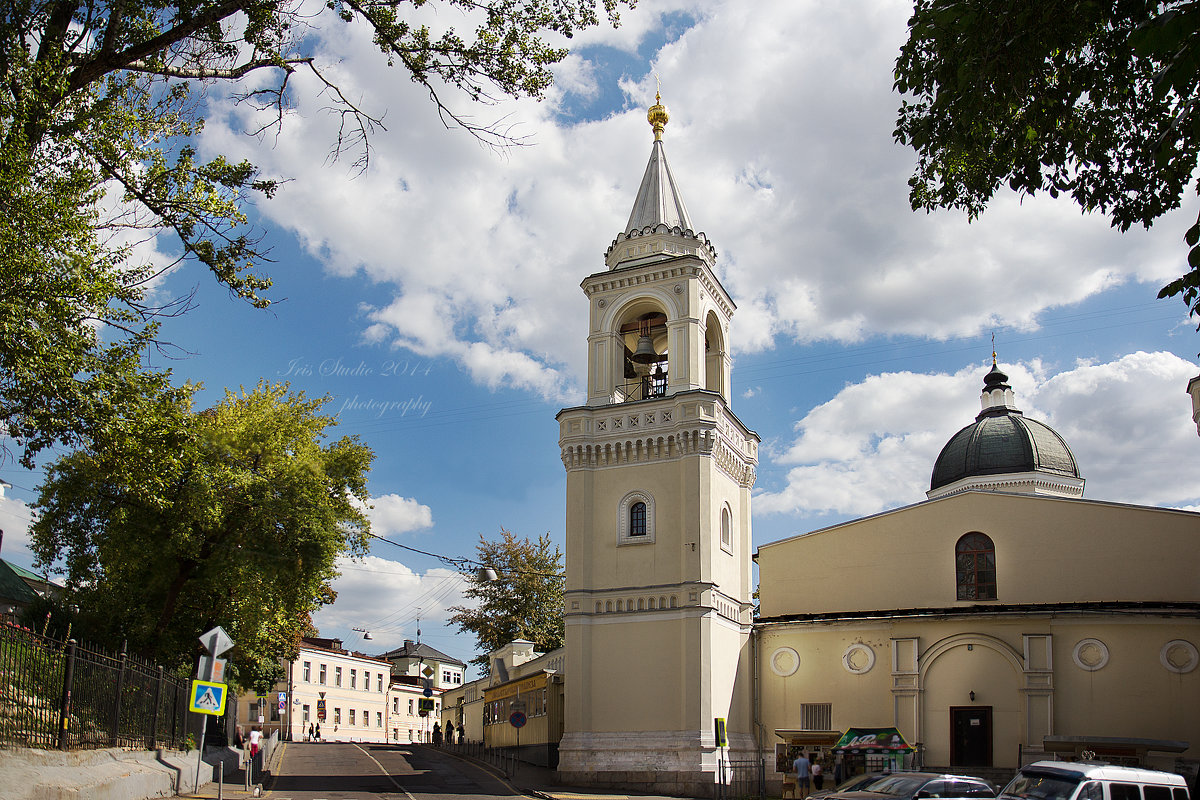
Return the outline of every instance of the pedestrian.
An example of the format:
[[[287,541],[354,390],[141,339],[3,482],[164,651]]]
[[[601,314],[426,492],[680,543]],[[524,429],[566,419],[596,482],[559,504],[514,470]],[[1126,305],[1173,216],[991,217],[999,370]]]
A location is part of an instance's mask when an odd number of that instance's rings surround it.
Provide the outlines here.
[[[445,728],[445,740],[448,745],[452,745],[454,742],[454,727],[452,721],[447,721]]]
[[[845,777],[844,757],[842,753],[837,753],[835,756],[834,775],[834,785],[837,786],[841,784]]]
[[[811,773],[813,788],[818,791],[823,788],[823,768],[819,761],[814,760],[811,766]]]
[[[314,735],[314,740],[319,743],[321,739],[321,732],[319,722],[315,724]]]
[[[793,762],[793,770],[796,774],[797,790],[797,794],[798,798],[805,798],[810,792],[810,775],[811,763],[809,759],[802,750]]]
[[[249,735],[250,758],[253,759],[258,755],[262,734],[257,725],[256,725],[251,728]]]
[[[439,723],[435,722],[433,727],[432,736],[434,745],[440,747],[442,743],[442,732]]]
[[[314,741],[314,727],[311,722],[308,729],[307,741]]]

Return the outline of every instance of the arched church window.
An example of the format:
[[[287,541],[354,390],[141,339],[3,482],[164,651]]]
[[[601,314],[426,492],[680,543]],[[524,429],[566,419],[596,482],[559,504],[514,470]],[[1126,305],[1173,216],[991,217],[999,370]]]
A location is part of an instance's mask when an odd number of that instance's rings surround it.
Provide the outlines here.
[[[646,504],[643,502],[636,502],[630,507],[629,536],[646,536]]]
[[[654,543],[655,509],[653,495],[641,490],[635,490],[628,493],[621,501],[617,510],[617,545],[645,545]]]
[[[957,600],[997,600],[997,579],[995,549],[993,542],[988,536],[980,532],[972,532],[964,535],[957,542],[955,552],[957,595]]]
[[[732,552],[732,516],[728,505],[727,504],[722,507],[721,514],[721,547],[728,552]]]

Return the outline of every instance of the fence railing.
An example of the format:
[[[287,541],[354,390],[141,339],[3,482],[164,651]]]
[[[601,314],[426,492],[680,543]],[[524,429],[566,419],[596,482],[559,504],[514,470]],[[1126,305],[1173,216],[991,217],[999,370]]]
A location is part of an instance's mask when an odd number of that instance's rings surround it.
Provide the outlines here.
[[[715,795],[718,800],[756,800],[765,797],[765,762],[762,758],[755,760],[729,760],[718,758],[718,772]]]
[[[190,681],[165,673],[162,668],[123,653],[115,655],[71,641],[61,642],[15,625],[0,625],[0,745],[69,750],[115,747],[154,748],[183,746],[186,734]]]

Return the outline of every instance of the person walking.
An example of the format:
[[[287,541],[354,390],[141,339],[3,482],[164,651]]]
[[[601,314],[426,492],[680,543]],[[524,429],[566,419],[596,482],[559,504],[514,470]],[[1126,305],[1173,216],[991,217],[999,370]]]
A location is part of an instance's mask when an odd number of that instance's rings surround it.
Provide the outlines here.
[[[797,790],[797,797],[803,799],[810,793],[810,781],[811,761],[807,758],[805,753],[801,751],[793,762],[793,770],[796,776]]]
[[[308,727],[307,739],[305,740],[310,742],[314,740],[314,728],[312,723]]]
[[[320,743],[321,737],[321,732],[319,722],[315,724],[314,733],[314,740]]]
[[[823,768],[819,761],[814,760],[811,766],[811,775],[813,788],[819,792],[823,787]]]

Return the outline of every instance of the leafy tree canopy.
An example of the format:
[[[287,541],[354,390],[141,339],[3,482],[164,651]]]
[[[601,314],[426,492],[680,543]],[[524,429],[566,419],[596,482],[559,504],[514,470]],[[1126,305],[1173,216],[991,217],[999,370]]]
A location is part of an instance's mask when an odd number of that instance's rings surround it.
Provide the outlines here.
[[[283,386],[261,384],[251,392],[229,393],[218,405],[197,414],[191,410],[190,392],[163,394],[138,406],[138,414],[50,466],[38,503],[31,541],[40,564],[64,573],[69,602],[79,606],[83,634],[117,648],[126,640],[131,650],[170,666],[190,665],[199,654],[198,635],[218,624],[236,641],[230,665],[242,686],[261,684],[275,676],[280,658],[295,658],[300,636],[311,630],[311,612],[335,599],[330,587],[337,555],[365,553],[370,526],[361,509],[367,498],[366,477],[374,454],[354,437],[323,441],[335,419],[320,413],[326,399],[312,400]]]
[[[382,129],[381,119],[349,99],[325,74],[317,27],[367,26],[385,64],[399,67],[425,90],[446,125],[458,124],[492,145],[511,142],[502,129],[473,123],[449,108],[440,91],[451,90],[483,104],[511,95],[540,98],[552,79],[550,68],[568,52],[546,41],[600,23],[595,0],[331,0],[315,4],[292,0],[11,0],[0,11],[0,425],[17,443],[28,466],[38,451],[59,440],[73,445],[115,411],[105,390],[131,376],[139,349],[157,339],[156,319],[186,310],[187,299],[157,306],[146,290],[152,280],[184,260],[202,263],[234,294],[257,306],[266,306],[270,281],[260,268],[264,256],[246,225],[245,204],[250,197],[273,194],[277,184],[246,161],[199,157],[192,141],[206,121],[205,89],[216,83],[231,85],[233,98],[265,112],[258,135],[283,125],[300,80],[325,96],[343,124],[331,148],[336,156],[350,149],[360,168],[369,160],[369,135]],[[135,246],[160,234],[174,237],[177,261],[140,264]],[[633,0],[602,0],[610,23],[617,24],[617,5]],[[433,31],[421,19],[452,23]]]
[[[909,194],[914,209],[960,208],[974,219],[1003,185],[1019,193],[1068,194],[1083,210],[1104,213],[1122,232],[1135,223],[1149,228],[1157,218],[1179,206],[1196,173],[1200,144],[1200,5],[1196,1],[1100,0],[917,0],[907,40],[896,63],[895,89],[911,98],[902,101],[894,138],[913,147],[919,157]],[[1200,219],[1186,231],[1189,271],[1160,290],[1159,297],[1181,295],[1193,316],[1200,313]]]
[[[545,652],[561,647],[564,640],[562,553],[546,534],[535,540],[519,539],[509,531],[501,529],[499,539],[490,541],[481,536],[477,549],[476,562],[493,568],[498,578],[489,581],[477,574],[471,574],[464,596],[477,602],[471,607],[457,606],[450,609],[453,613],[450,619],[460,630],[474,634],[481,653],[471,660],[484,676],[490,674],[489,653],[518,639],[532,641],[538,651]]]

